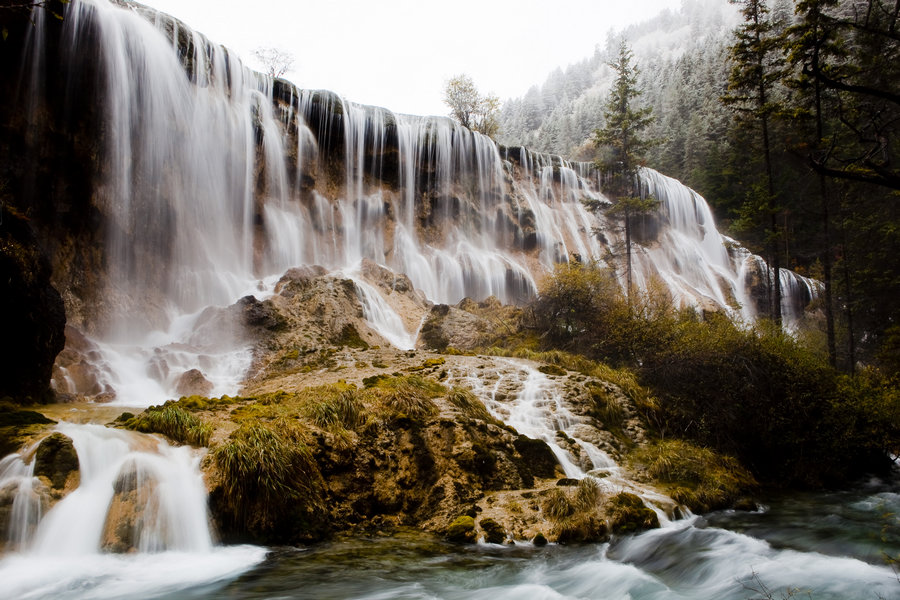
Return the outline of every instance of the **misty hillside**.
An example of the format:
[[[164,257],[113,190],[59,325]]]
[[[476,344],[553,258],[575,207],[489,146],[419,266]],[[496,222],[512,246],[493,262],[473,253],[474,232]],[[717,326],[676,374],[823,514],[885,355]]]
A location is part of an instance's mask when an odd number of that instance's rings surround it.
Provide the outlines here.
[[[508,100],[502,108],[500,142],[510,145],[525,145],[540,151],[559,154],[575,159],[590,160],[594,150],[586,143],[592,131],[601,124],[603,103],[613,79],[613,73],[608,64],[615,52],[620,36],[624,36],[633,50],[639,67],[644,99],[653,109],[658,118],[651,133],[654,137],[685,138],[673,143],[691,154],[685,146],[686,138],[715,130],[717,120],[728,117],[716,101],[721,91],[709,87],[722,85],[726,78],[725,51],[730,34],[740,21],[736,8],[724,0],[686,0],[678,12],[667,10],[641,24],[634,25],[621,32],[608,31],[604,43],[598,43],[593,56],[551,72],[542,85],[534,85],[524,97]],[[673,170],[682,171],[683,165],[672,164],[678,157],[664,157],[657,154],[651,157],[651,165],[665,172]]]

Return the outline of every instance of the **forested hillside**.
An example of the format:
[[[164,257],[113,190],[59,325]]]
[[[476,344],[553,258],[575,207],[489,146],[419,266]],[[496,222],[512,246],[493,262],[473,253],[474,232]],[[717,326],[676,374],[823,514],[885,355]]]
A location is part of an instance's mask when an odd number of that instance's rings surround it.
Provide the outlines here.
[[[677,14],[666,13],[621,33],[634,50],[644,105],[651,107],[655,118],[647,133],[656,143],[647,153],[647,165],[681,180],[701,193],[711,204],[722,228],[771,262],[822,280],[825,289],[818,301],[819,327],[803,334],[838,366],[850,372],[863,362],[897,373],[900,261],[894,249],[900,244],[898,133],[900,117],[900,4],[884,0],[758,1],[688,0]],[[613,77],[609,65],[619,38],[611,33],[592,57],[550,74],[543,85],[504,105],[500,139],[581,160],[595,160],[594,131],[602,125],[602,105]]]

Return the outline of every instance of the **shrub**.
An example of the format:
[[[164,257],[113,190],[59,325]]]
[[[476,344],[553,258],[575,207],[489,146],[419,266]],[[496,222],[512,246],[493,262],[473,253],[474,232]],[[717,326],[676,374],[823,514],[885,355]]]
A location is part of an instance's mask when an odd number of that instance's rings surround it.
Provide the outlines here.
[[[178,443],[196,446],[207,446],[212,432],[211,426],[172,401],[168,401],[163,406],[152,406],[123,424],[126,428],[145,433],[159,433]]]

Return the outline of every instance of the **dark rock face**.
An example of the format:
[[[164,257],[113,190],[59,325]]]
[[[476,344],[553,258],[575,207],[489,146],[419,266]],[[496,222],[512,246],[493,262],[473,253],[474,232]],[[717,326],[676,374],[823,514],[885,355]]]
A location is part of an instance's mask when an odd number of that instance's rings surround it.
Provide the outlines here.
[[[2,320],[3,341],[0,362],[0,397],[9,396],[16,401],[44,401],[52,396],[49,386],[54,360],[63,348],[65,341],[64,331],[66,319],[63,300],[50,281],[51,270],[48,260],[42,253],[26,219],[4,206],[0,223],[0,278],[4,288],[0,298],[0,313]]]
[[[46,477],[55,489],[64,489],[70,476],[78,474],[80,467],[78,456],[71,439],[60,433],[54,433],[43,440],[38,447],[35,457],[34,475]]]

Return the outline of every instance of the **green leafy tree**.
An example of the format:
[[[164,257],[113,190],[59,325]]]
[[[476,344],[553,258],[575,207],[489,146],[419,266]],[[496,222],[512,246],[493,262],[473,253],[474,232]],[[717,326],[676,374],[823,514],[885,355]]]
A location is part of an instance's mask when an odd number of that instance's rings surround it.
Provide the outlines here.
[[[769,17],[769,11],[764,0],[729,0],[739,5],[745,22],[734,33],[735,40],[730,50],[732,69],[728,84],[728,93],[721,98],[723,102],[735,110],[737,118],[745,125],[758,127],[763,162],[762,185],[751,186],[752,193],[747,208],[752,212],[768,215],[767,238],[769,249],[769,261],[772,273],[770,284],[771,294],[771,316],[776,323],[781,324],[781,300],[782,292],[780,282],[781,255],[779,249],[780,235],[778,223],[779,212],[772,155],[771,122],[779,106],[774,100],[774,89],[783,76],[783,57],[775,25]]]
[[[451,117],[465,127],[491,137],[495,136],[499,131],[499,119],[500,101],[498,97],[492,94],[482,95],[478,90],[470,76],[461,74],[450,79],[445,86],[443,100],[451,109]]]
[[[606,175],[608,192],[614,202],[612,213],[621,217],[624,222],[626,261],[627,294],[630,301],[632,293],[632,219],[651,210],[656,206],[655,200],[642,193],[639,176],[639,168],[643,165],[647,151],[652,144],[644,133],[653,120],[651,107],[639,107],[638,102],[641,92],[637,85],[638,69],[633,63],[633,54],[624,39],[620,43],[618,54],[611,66],[617,75],[603,110],[604,126],[595,130],[593,140],[604,152],[597,161],[597,165]]]

